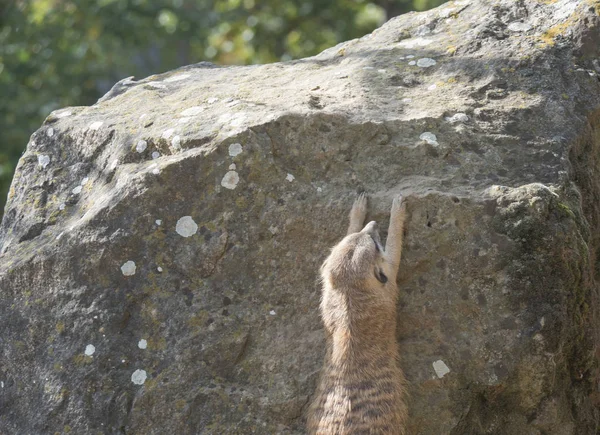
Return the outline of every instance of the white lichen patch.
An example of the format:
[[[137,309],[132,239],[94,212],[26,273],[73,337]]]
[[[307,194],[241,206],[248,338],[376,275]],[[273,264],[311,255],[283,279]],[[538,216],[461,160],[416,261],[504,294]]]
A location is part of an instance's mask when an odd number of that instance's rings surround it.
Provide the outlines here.
[[[229,147],[228,151],[230,156],[234,157],[242,153],[243,151],[242,147],[240,143],[233,143],[229,145]]]
[[[446,364],[441,360],[437,360],[432,364],[436,374],[440,379],[450,372],[450,370]]]
[[[407,54],[406,59],[411,59],[415,57],[415,55],[414,55],[410,54],[412,55],[408,55]]]
[[[180,150],[181,148],[181,138],[179,135],[175,135],[172,140],[171,143],[172,147],[176,149],[176,150]]]
[[[181,116],[187,117],[191,116],[195,116],[203,112],[206,109],[202,106],[193,106],[181,112]]]
[[[268,313],[273,316],[277,314],[276,313],[275,310],[272,310]]]
[[[567,0],[560,0],[553,4],[555,11],[552,16],[553,20],[556,22],[560,22],[566,19],[573,14],[581,2],[577,1]]]
[[[238,127],[242,125],[246,120],[246,114],[242,112],[238,113],[236,113],[232,118],[230,124],[233,127]]]
[[[218,119],[218,123],[224,124],[228,122],[233,118],[233,114],[229,113],[223,113]]]
[[[158,226],[162,225],[162,221],[161,219],[157,219],[156,221],[155,219],[155,224]]]
[[[72,112],[69,110],[64,110],[66,111],[61,111],[54,114],[56,118],[60,118],[59,119],[67,117],[72,115]]]
[[[237,167],[235,163],[233,163],[229,165],[228,169],[231,170],[236,170]]]
[[[92,356],[95,352],[95,346],[91,345],[93,344],[88,344],[85,349],[85,352],[84,352],[86,356]]]
[[[180,74],[169,77],[163,81],[165,82],[175,82],[187,79],[187,78],[191,77],[191,74]]]
[[[412,34],[416,36],[421,36],[428,35],[432,33],[432,28],[431,28],[429,23],[426,22],[426,20],[424,21],[420,21],[424,23],[415,30],[413,30]]]
[[[65,209],[66,205],[65,203],[61,203],[59,206],[59,210],[61,211]]]
[[[141,349],[146,349],[147,347],[147,340],[143,339],[140,339],[138,343],[138,347]]]
[[[438,146],[439,144],[436,135],[430,132],[424,132],[418,137],[422,140],[431,145]]]
[[[54,133],[54,129],[51,127],[46,131],[46,135],[49,137],[53,137]]]
[[[198,229],[198,226],[192,218],[191,216],[184,216],[177,221],[176,226],[176,232],[183,237],[190,237],[196,233]]]
[[[136,145],[136,151],[139,153],[141,153],[145,151],[147,147],[147,141],[143,140],[139,140]]]
[[[134,261],[128,260],[130,261],[125,262],[121,267],[122,274],[125,276],[131,276],[135,275],[136,271],[136,265]]]
[[[411,61],[408,63],[411,67],[412,66],[416,65],[416,61]]]
[[[160,157],[160,153],[158,151],[154,151],[151,156],[152,156],[152,159],[156,159]]]
[[[143,385],[147,379],[147,375],[146,371],[141,369],[136,369],[133,373],[131,377],[131,380],[134,384],[139,385]]]
[[[379,68],[378,73],[386,73],[386,69],[380,69]]]
[[[206,100],[208,104],[213,104],[217,102],[218,100],[219,102],[219,98],[213,97],[211,97]]]
[[[468,121],[469,120],[469,116],[464,113],[457,113],[453,115],[454,116],[444,118],[446,121],[453,124],[458,122],[462,122],[463,123]]]
[[[423,47],[429,45],[433,42],[432,40],[420,37],[416,37],[418,38],[413,38],[404,40],[399,43],[398,44],[399,47],[412,49],[413,48]]]
[[[47,155],[38,155],[38,164],[44,169],[47,167],[51,160],[49,156]]]
[[[433,84],[429,86],[428,87],[427,89],[430,91],[434,91],[433,90],[437,89],[437,85],[435,84]]]
[[[163,272],[163,268],[159,266],[158,268],[157,266],[157,270],[160,274],[161,273]]]
[[[441,18],[449,18],[456,10],[456,8],[450,7],[446,8],[445,8],[439,11],[438,16]]]
[[[80,184],[81,186],[85,186],[89,181],[89,177],[84,177],[81,182]]]
[[[82,189],[82,187],[83,186],[80,185],[76,186],[76,187],[72,189],[72,193],[76,195],[80,193],[81,193]]]
[[[167,140],[172,136],[175,131],[176,130],[172,128],[164,131],[161,136],[163,139],[167,139]]]
[[[416,63],[418,67],[427,68],[436,65],[437,62],[433,59],[429,58],[420,58],[422,59],[418,59],[417,63]]]
[[[528,31],[532,29],[532,25],[528,23],[525,23],[516,21],[511,23],[507,26],[508,30],[515,32],[524,32]]]
[[[286,177],[286,179],[288,182],[292,182],[296,179],[295,178],[292,174],[288,173]]]
[[[148,82],[147,85],[149,85],[151,87],[158,89],[166,89],[166,85],[158,81],[151,81],[153,82]]]
[[[239,182],[239,176],[237,172],[235,171],[230,171],[225,174],[225,175],[221,181],[221,186],[222,186],[228,189],[232,190],[236,188]]]
[[[97,130],[105,123],[102,121],[97,121],[92,123],[91,123],[88,128],[91,130]]]

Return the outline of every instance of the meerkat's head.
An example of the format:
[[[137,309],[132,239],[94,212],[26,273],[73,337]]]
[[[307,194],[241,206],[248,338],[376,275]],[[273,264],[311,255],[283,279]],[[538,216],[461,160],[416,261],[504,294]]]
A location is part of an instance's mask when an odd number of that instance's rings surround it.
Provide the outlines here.
[[[385,285],[389,279],[384,272],[384,250],[381,244],[376,222],[371,220],[359,233],[349,234],[333,248],[330,254],[321,267],[321,278],[335,287],[371,285]]]

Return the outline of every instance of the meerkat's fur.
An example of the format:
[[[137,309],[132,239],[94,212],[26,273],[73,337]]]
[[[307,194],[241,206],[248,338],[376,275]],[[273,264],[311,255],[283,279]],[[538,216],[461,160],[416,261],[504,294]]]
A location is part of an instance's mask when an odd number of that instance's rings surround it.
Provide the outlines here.
[[[317,391],[308,412],[308,433],[317,435],[384,434],[404,435],[407,416],[404,376],[398,364],[398,348],[395,336],[396,324],[396,304],[398,296],[396,277],[400,263],[406,207],[401,196],[394,198],[385,250],[381,245],[375,221],[370,222],[363,228],[367,207],[367,199],[363,193],[355,201],[350,214],[350,223],[347,236],[335,246],[321,268],[323,286],[321,312],[327,335],[327,348],[325,361]]]

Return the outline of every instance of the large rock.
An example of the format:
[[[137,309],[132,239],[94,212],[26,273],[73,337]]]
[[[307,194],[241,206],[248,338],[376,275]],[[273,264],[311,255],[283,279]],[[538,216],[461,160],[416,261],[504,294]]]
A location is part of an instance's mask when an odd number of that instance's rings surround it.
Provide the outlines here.
[[[279,64],[222,68],[201,64],[137,81],[123,80],[96,105],[55,111],[32,137],[15,175],[0,233],[0,338],[0,433],[257,434],[303,432],[303,417],[325,353],[319,313],[318,267],[347,226],[346,216],[357,191],[370,193],[370,216],[385,227],[393,195],[410,195],[406,242],[401,270],[398,338],[411,397],[409,427],[417,434],[592,434],[599,425],[598,367],[596,358],[600,232],[600,5],[591,1],[517,1],[454,1],[426,13],[401,15],[366,37],[339,45],[313,58]]]

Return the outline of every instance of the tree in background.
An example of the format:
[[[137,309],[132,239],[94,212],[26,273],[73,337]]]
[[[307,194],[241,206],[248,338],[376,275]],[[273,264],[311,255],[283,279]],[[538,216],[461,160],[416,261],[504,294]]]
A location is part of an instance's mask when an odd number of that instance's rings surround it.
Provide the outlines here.
[[[441,4],[442,0],[309,0],[303,1],[279,0],[59,0],[10,0],[0,8],[0,217],[16,164],[28,141],[28,137],[51,111],[61,107],[92,104],[118,80],[133,75],[139,78],[185,65],[206,60],[222,65],[264,63],[310,56],[340,42],[362,36],[372,31],[390,17],[412,10],[424,10]]]

